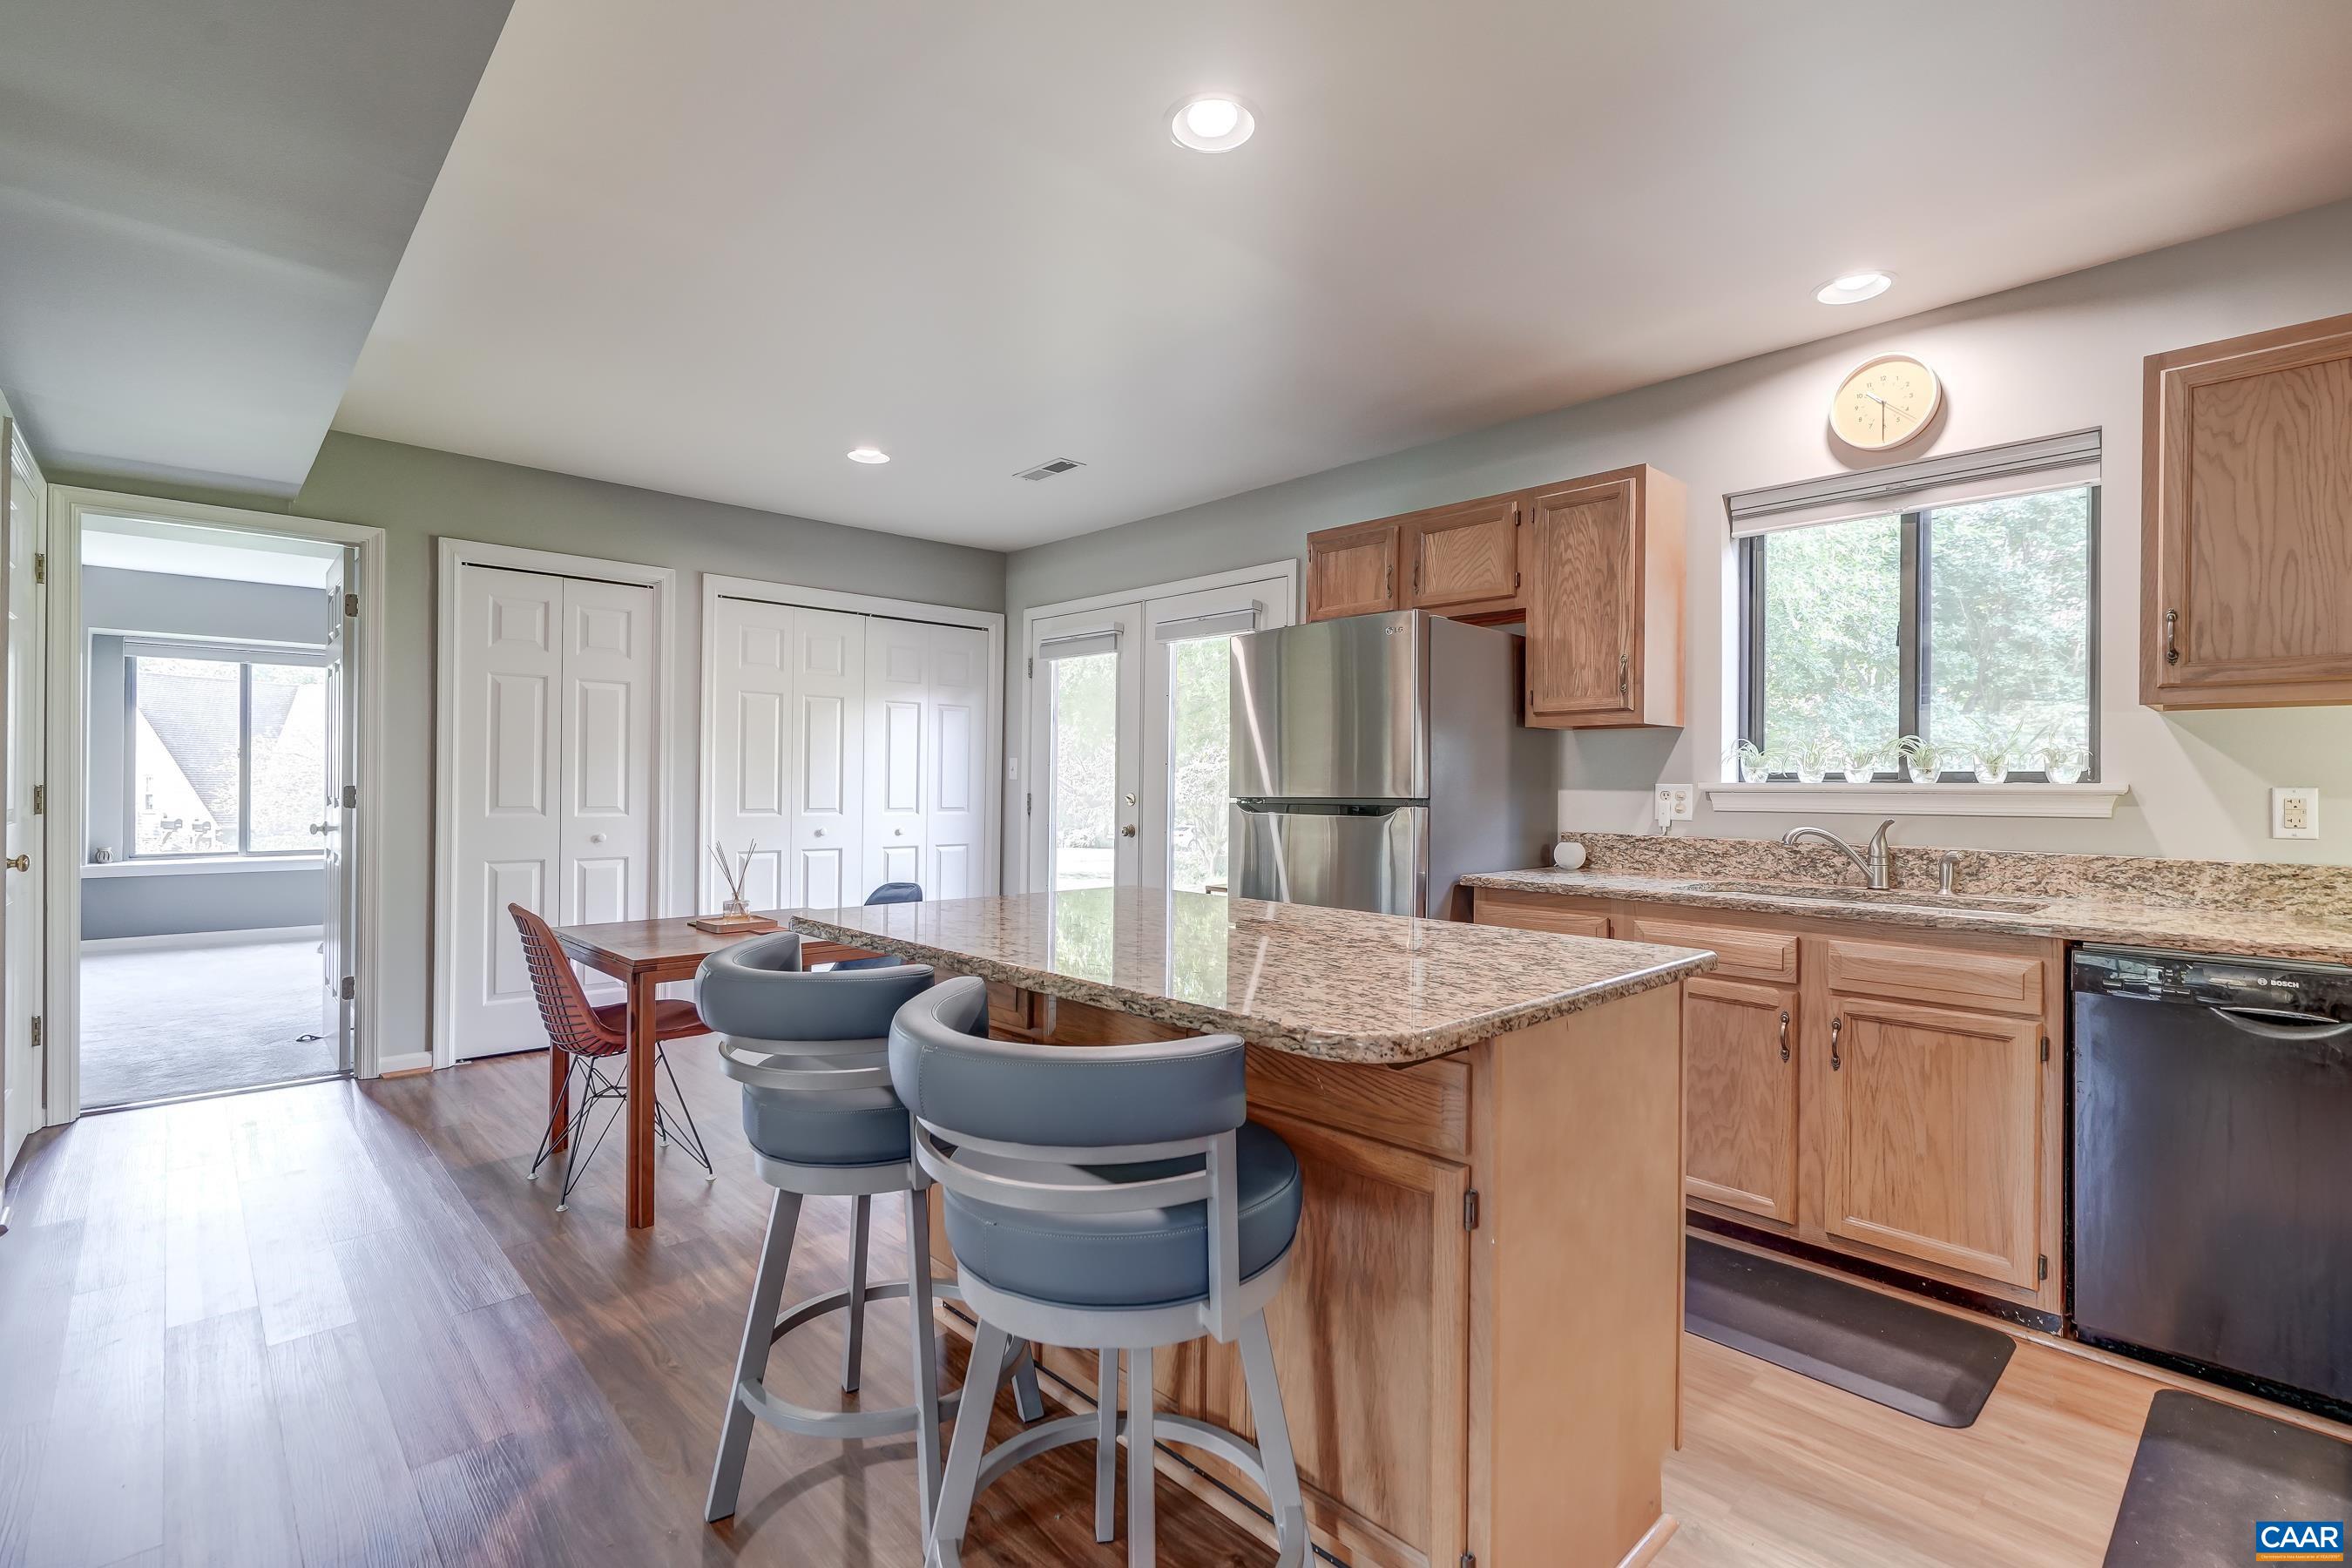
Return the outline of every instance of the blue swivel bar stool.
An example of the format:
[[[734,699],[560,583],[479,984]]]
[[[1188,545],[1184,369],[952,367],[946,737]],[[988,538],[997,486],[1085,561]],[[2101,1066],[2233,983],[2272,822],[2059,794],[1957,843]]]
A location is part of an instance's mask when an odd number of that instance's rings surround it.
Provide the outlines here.
[[[971,1367],[1007,1365],[1007,1346],[1024,1340],[1099,1351],[1098,1411],[1037,1424],[983,1455],[985,1419],[958,1420],[927,1550],[930,1568],[957,1568],[976,1492],[1019,1463],[1056,1446],[1097,1442],[1097,1539],[1113,1540],[1112,1477],[1118,1435],[1128,1436],[1129,1567],[1154,1563],[1154,1439],[1202,1447],[1234,1465],[1265,1489],[1276,1524],[1279,1564],[1295,1568],[1307,1553],[1307,1527],[1263,1310],[1286,1277],[1301,1210],[1301,1173],[1291,1149],[1271,1131],[1247,1121],[1244,1042],[1231,1035],[1085,1050],[983,1038],[986,987],[979,978],[957,978],[913,995],[896,1016],[887,1052],[892,1083],[913,1117],[916,1163],[944,1189],[945,1221],[966,1303],[979,1315]],[[1202,1420],[1154,1414],[1152,1352],[1206,1336],[1239,1346],[1259,1445]],[[1118,1351],[1128,1352],[1127,1413],[1117,1416]]]
[[[867,906],[921,902],[924,897],[919,884],[905,881],[889,881],[878,885],[864,902]],[[903,962],[887,954],[874,957],[836,962],[828,966],[827,972],[836,973],[893,967]]]
[[[742,1121],[761,1179],[776,1190],[727,1407],[705,1513],[711,1522],[735,1513],[752,1426],[759,1420],[793,1433],[846,1440],[914,1431],[921,1467],[921,1519],[928,1529],[940,1485],[940,1420],[955,1410],[959,1395],[940,1396],[933,1299],[961,1299],[955,1285],[932,1282],[929,1268],[929,1183],[911,1159],[909,1118],[890,1088],[887,1036],[896,1011],[933,984],[929,966],[908,965],[845,973],[804,972],[797,933],[749,940],[709,956],[698,972],[698,1005],[708,1028],[719,1035],[722,1067],[742,1085]],[[882,1410],[820,1411],[783,1401],[764,1386],[771,1348],[789,1332],[833,1310],[846,1312],[842,1387],[854,1392],[860,1383],[865,1306],[871,1299],[909,1299],[916,1405]],[[848,1285],[780,1311],[803,1197],[845,1194],[855,1200]],[[866,1279],[872,1198],[893,1192],[906,1194],[909,1266],[906,1280],[876,1285]],[[983,1413],[1008,1370],[1015,1375],[1017,1405],[1025,1419],[1043,1415],[1026,1343],[1004,1348],[982,1381]]]

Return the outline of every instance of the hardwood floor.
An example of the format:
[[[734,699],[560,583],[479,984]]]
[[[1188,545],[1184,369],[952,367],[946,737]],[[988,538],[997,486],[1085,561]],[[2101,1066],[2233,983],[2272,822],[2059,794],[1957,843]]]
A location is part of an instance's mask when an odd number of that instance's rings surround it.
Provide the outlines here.
[[[701,1499],[768,1192],[750,1172],[732,1091],[697,1041],[672,1052],[720,1173],[709,1185],[677,1151],[663,1152],[661,1219],[650,1234],[623,1228],[619,1150],[609,1142],[562,1215],[551,1183],[524,1183],[546,1071],[538,1055],[366,1086],[330,1083],[92,1118],[29,1144],[9,1189],[15,1227],[0,1244],[0,1564],[238,1563],[906,1564],[919,1560],[908,1439],[839,1446],[761,1430],[754,1438],[739,1517],[714,1530],[700,1524]],[[1682,1521],[1660,1564],[2096,1564],[2156,1380],[2028,1342],[1972,1429],[1940,1430],[1706,1342],[1686,1338],[1685,1446],[1667,1471],[1666,1504]],[[1074,1447],[1025,1465],[980,1500],[968,1560],[992,1564],[1118,1564],[1125,1549],[1092,1542],[1091,1454]],[[1159,1491],[1163,1563],[1261,1564],[1271,1551],[1164,1482]],[[771,1381],[796,1400],[837,1398],[839,1332],[827,1322],[780,1347]],[[813,1199],[790,1295],[833,1288],[845,1267],[847,1200]],[[908,1400],[904,1307],[878,1302],[869,1323],[865,1400]],[[904,1252],[894,1205],[877,1205],[877,1275],[893,1275]]]

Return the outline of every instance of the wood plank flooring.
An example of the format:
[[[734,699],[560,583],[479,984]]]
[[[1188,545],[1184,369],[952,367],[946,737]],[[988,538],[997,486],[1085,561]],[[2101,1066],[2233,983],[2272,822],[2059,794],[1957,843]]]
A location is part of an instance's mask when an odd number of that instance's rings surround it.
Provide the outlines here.
[[[536,1055],[365,1086],[321,1084],[89,1119],[30,1143],[9,1186],[15,1228],[0,1244],[0,1565],[233,1564],[904,1564],[919,1561],[908,1440],[834,1445],[761,1430],[754,1438],[738,1518],[708,1530],[700,1503],[769,1192],[751,1173],[732,1091],[699,1042],[672,1051],[720,1175],[708,1185],[677,1149],[661,1153],[661,1220],[650,1234],[623,1228],[620,1150],[609,1141],[562,1215],[551,1179],[525,1183],[546,1069]],[[1973,1428],[1946,1432],[1705,1342],[1686,1339],[1686,1446],[1668,1468],[1666,1499],[1682,1526],[1658,1560],[1666,1568],[1744,1564],[2097,1564],[2156,1381],[2029,1342]],[[1125,1548],[1092,1542],[1091,1453],[1080,1447],[1034,1460],[981,1499],[967,1560],[990,1564],[1120,1564]],[[1161,1562],[1184,1567],[1265,1563],[1272,1552],[1171,1485],[1160,1487]],[[807,1404],[838,1400],[838,1329],[828,1321],[780,1347],[771,1383]],[[812,1199],[789,1296],[835,1287],[845,1267],[848,1200]],[[904,1307],[873,1307],[863,1400],[891,1405],[908,1399]],[[895,1276],[904,1255],[897,1205],[877,1205],[876,1274]],[[1000,1434],[1014,1429],[1008,1398],[995,1412]]]

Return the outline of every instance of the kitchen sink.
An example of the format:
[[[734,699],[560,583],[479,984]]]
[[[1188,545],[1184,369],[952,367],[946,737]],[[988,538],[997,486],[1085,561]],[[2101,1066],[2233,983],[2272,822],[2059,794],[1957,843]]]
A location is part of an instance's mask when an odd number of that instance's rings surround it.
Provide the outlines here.
[[[1756,895],[1842,903],[1895,904],[1923,908],[1944,908],[1996,912],[2028,912],[2042,909],[2051,901],[2045,899],[1948,894],[1927,889],[1874,889],[1857,886],[1732,880],[1695,882],[1689,885],[1694,892]]]

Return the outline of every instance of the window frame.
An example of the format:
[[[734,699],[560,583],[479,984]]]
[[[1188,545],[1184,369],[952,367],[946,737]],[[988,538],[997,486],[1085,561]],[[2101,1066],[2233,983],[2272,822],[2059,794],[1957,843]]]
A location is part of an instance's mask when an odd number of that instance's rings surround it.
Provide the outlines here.
[[[262,664],[323,668],[332,661],[329,648],[163,639],[134,636],[123,637],[122,794],[123,861],[157,865],[205,860],[296,861],[320,858],[320,848],[258,850],[251,848],[252,717],[253,666]],[[141,658],[179,658],[236,664],[238,669],[238,735],[237,816],[235,848],[169,853],[141,852],[138,847],[139,780],[137,756],[138,668]]]
[[[1898,661],[1897,736],[1918,734],[1922,709],[1932,680],[1933,651],[1927,634],[1932,600],[1933,512],[1972,504],[1965,500],[1935,506],[1860,513],[1847,521],[1896,515],[1900,525],[1900,579],[1897,617]],[[1764,728],[1765,545],[1773,534],[1769,531],[1738,538],[1737,571],[1740,622],[1738,639],[1738,742],[1764,745]],[[2102,484],[2091,482],[2004,494],[2043,494],[2086,490],[2085,527],[2087,764],[2080,784],[2101,782],[2102,734],[2100,717],[2100,551]],[[2005,775],[2009,782],[2048,784],[2045,771],[2017,769]],[[1937,777],[1943,783],[1979,783],[1974,770],[1944,770]],[[1864,783],[1902,783],[1905,774],[1898,769],[1876,772]],[[1793,772],[1769,773],[1768,782],[1795,781]]]

